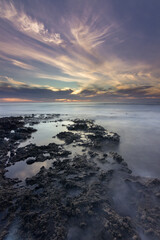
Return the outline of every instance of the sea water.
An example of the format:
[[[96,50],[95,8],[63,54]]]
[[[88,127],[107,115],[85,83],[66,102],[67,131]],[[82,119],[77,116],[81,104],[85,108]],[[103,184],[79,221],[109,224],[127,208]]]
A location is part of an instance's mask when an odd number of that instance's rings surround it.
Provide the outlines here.
[[[117,152],[120,153],[128,164],[134,175],[146,177],[160,177],[160,105],[149,105],[127,104],[119,104],[97,103],[0,103],[0,117],[7,116],[14,116],[26,114],[56,113],[63,114],[68,114],[68,118],[87,118],[94,119],[96,123],[100,124],[109,130],[118,133],[121,137],[120,143],[116,149]]]

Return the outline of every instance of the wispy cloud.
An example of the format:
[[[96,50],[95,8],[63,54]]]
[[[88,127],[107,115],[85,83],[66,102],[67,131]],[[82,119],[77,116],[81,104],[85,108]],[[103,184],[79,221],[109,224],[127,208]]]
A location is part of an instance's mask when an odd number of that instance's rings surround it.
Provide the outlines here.
[[[13,65],[14,65],[20,68],[28,70],[33,70],[34,68],[34,67],[30,65],[17,60],[12,59],[14,60],[12,60]]]
[[[91,20],[90,24],[87,24],[88,20],[89,19],[85,19],[85,22],[82,18],[82,21],[78,19],[73,19],[70,23],[70,30],[73,37],[72,43],[81,47],[85,50],[88,51],[100,45],[107,40],[107,38],[112,36],[114,31],[115,31],[115,25],[113,24],[108,24],[108,26],[102,27],[96,27],[97,23],[96,19],[92,20]]]
[[[10,84],[15,87],[23,86],[27,86],[27,84],[23,82],[17,81],[10,77],[4,76],[0,76],[0,84],[5,83],[6,84]]]
[[[2,58],[2,59],[7,61],[9,63],[17,67],[23,69],[32,71],[30,70],[36,70],[36,67],[26,63],[25,62],[21,60],[22,61],[9,57],[8,57],[0,53],[0,58]]]
[[[42,22],[38,22],[37,20],[32,18],[26,14],[22,11],[18,11],[15,7],[12,1],[8,2],[7,2],[3,0],[0,3],[0,17],[7,20],[18,30],[32,37],[44,42],[53,43],[59,45],[64,42],[63,41],[59,33],[50,33],[48,29],[46,28]]]

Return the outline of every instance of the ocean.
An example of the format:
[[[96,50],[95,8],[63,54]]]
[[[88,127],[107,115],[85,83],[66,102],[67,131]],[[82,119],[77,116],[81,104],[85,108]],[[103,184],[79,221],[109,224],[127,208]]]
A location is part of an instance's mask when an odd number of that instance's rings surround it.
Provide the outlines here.
[[[93,119],[99,124],[103,126],[108,130],[118,133],[121,137],[120,143],[116,149],[112,149],[122,155],[125,160],[128,164],[134,175],[144,177],[160,177],[160,105],[149,105],[127,104],[119,104],[97,103],[0,103],[0,117],[9,116],[14,116],[26,114],[45,114],[49,113],[68,114],[68,117],[79,118],[86,118]]]

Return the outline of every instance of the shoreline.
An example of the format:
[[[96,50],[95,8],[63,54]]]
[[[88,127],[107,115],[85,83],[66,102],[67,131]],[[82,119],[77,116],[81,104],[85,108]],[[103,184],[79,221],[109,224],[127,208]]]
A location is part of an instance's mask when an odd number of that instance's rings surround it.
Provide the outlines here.
[[[60,124],[63,125],[64,120],[62,115],[58,114],[42,114],[38,117],[33,114],[29,116],[0,118],[1,143],[0,176],[1,181],[0,196],[1,194],[0,203],[0,229],[1,227],[0,239],[8,240],[12,229],[16,229],[15,237],[26,239],[65,239],[69,240],[78,239],[86,240],[94,239],[98,240],[109,239],[131,239],[135,240],[148,238],[153,240],[160,238],[160,232],[158,228],[160,212],[159,206],[160,200],[160,180],[133,176],[123,157],[114,152],[109,151],[111,145],[115,145],[119,144],[120,138],[119,134],[109,132],[99,125],[96,125],[93,120],[73,119],[66,119],[73,123],[65,126],[66,131],[60,131],[55,137],[64,142],[61,144],[54,143],[54,138],[51,144],[38,146],[32,143],[21,148],[18,147],[20,143],[30,138],[35,131],[34,126],[41,123],[55,123],[58,129]],[[17,163],[23,161],[32,167],[35,163],[48,161],[54,160],[49,168],[41,167],[36,175],[26,178],[25,182],[22,186],[20,180],[6,177],[6,168],[8,169]]]

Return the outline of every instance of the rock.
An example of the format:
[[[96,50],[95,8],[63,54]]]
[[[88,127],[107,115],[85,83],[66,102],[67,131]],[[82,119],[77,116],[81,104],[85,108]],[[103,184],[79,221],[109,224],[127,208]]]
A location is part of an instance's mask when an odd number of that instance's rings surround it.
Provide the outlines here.
[[[35,157],[32,157],[28,158],[26,162],[28,165],[33,164],[36,160],[36,158]]]
[[[1,227],[0,239],[4,239],[10,230],[10,226],[18,218],[18,229],[19,239],[31,239],[64,240],[68,238],[81,239],[83,238],[101,240],[108,239],[131,239],[140,240],[139,234],[137,229],[147,230],[146,235],[155,239],[160,239],[159,224],[160,224],[159,193],[160,180],[156,179],[152,179],[144,180],[143,178],[132,176],[129,172],[130,170],[120,155],[116,153],[105,153],[101,147],[111,141],[119,142],[116,134],[107,132],[103,127],[95,124],[92,120],[77,119],[73,120],[73,125],[68,126],[78,133],[70,131],[60,133],[58,136],[66,142],[63,146],[53,143],[41,146],[30,144],[22,148],[17,148],[16,137],[21,141],[31,135],[33,128],[26,128],[24,123],[33,123],[37,118],[37,122],[44,121],[47,123],[55,115],[49,115],[43,114],[38,116],[32,115],[20,119],[14,118],[7,118],[6,121],[10,127],[5,126],[5,120],[0,120],[0,196],[0,229]],[[26,179],[26,185],[18,184],[18,179],[10,179],[5,177],[7,160],[11,164],[24,160],[29,164],[40,161],[44,161],[49,158],[54,159],[53,168],[42,167],[38,173],[34,176]],[[88,153],[77,155],[71,155],[69,159],[65,157],[72,153],[66,149],[73,147],[66,145],[73,142],[75,144],[78,140],[77,150],[80,144],[80,149],[85,149]],[[135,213],[134,217],[126,217],[130,212],[128,208]],[[98,162],[96,156],[98,156],[105,165]],[[11,152],[9,160],[8,151]],[[10,140],[4,141],[5,137]],[[98,145],[100,148],[95,150]],[[14,133],[10,133],[13,129]]]
[[[121,163],[125,160],[121,157],[123,156],[121,156],[117,153],[111,152],[111,156],[112,155],[114,160],[115,160],[119,163]]]
[[[85,228],[87,225],[85,222],[81,222],[80,225],[81,228]]]
[[[77,134],[75,134],[71,132],[59,132],[61,133],[57,134],[57,137],[60,139],[65,141],[67,143],[65,144],[70,144],[76,140],[80,139],[80,136]]]

